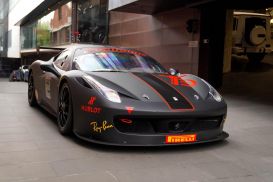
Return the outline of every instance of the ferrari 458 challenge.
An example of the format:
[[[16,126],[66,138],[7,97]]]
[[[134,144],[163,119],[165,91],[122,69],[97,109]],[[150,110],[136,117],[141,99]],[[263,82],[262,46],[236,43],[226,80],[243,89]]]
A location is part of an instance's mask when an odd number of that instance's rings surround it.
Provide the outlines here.
[[[102,144],[114,145],[145,146],[176,145],[202,143],[222,140],[228,137],[227,133],[223,131],[227,110],[227,105],[221,96],[212,86],[202,79],[194,75],[170,73],[154,59],[139,51],[125,48],[107,46],[87,45],[80,45],[76,44],[64,50],[48,61],[37,60],[31,65],[29,70],[28,99],[30,106],[39,105],[52,114],[56,116],[59,130],[61,134],[66,135],[73,133],[84,140]]]

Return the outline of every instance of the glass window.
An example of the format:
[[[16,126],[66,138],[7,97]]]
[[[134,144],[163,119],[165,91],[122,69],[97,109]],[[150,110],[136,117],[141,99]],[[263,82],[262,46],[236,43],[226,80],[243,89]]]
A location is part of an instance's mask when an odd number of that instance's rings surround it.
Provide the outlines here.
[[[7,47],[7,34],[6,36],[8,25],[8,19],[7,15],[8,11],[8,4],[10,4],[3,0],[0,0],[0,57],[3,56],[6,51]]]
[[[6,46],[10,48],[12,45],[12,30],[8,30],[10,31],[6,32],[6,37],[8,37],[7,45]]]
[[[3,51],[4,47],[4,28],[2,24],[0,24],[0,52]]]
[[[79,0],[77,8],[78,22],[78,40],[79,42],[90,43],[106,43],[107,18],[107,0]]]
[[[55,65],[59,68],[63,70],[68,71],[70,68],[70,53],[71,55],[70,51],[65,51],[63,52],[58,56],[54,62]]]
[[[87,71],[125,71],[138,72],[161,73],[166,73],[166,71],[158,62],[147,56],[141,53],[135,51],[127,50],[118,50],[116,49],[112,51],[94,52],[86,52],[80,49],[78,49],[75,55],[74,64],[75,64],[75,68],[80,70]]]
[[[28,49],[35,48],[36,46],[36,23],[32,23],[34,24],[22,26],[21,29],[21,48],[24,49]]]
[[[9,11],[8,7],[9,9],[9,1],[4,0],[0,0],[0,23],[4,23],[3,20],[4,22],[6,18],[7,20],[7,16]]]
[[[4,17],[4,10],[3,12],[4,8],[4,4],[2,0],[0,0],[0,10],[1,8],[0,15],[0,23],[3,21]]]
[[[37,24],[37,44],[40,46],[52,46],[63,45],[71,43],[71,35],[72,13],[72,3],[70,2],[68,3],[63,5],[57,9],[51,12],[47,15],[40,19]]]

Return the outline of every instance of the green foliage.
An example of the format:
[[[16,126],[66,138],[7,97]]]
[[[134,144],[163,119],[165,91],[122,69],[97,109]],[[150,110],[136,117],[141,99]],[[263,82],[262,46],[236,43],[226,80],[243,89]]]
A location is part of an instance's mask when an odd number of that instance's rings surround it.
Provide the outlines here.
[[[38,22],[37,27],[37,45],[40,46],[49,46],[50,44],[50,27],[48,22]]]

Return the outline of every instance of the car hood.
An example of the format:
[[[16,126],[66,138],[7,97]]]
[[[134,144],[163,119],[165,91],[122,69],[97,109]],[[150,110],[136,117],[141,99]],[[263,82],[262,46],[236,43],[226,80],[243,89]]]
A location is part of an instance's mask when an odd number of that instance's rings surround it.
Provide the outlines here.
[[[91,76],[102,84],[110,88],[115,90],[122,96],[146,102],[164,102],[171,109],[191,109],[195,107],[193,103],[195,99],[205,100],[207,96],[209,91],[209,87],[201,79],[197,77],[192,75],[188,75],[174,76],[167,74],[136,73],[128,72],[87,72],[85,73]]]

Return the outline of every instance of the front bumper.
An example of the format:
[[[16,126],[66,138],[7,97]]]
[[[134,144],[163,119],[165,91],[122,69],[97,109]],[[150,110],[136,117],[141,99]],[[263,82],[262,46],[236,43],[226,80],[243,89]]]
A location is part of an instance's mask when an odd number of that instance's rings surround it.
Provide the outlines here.
[[[223,127],[227,111],[227,107],[224,101],[219,103],[212,100],[200,101],[197,103],[192,103],[196,106],[195,110],[189,111],[173,111],[168,109],[164,103],[136,101],[131,99],[123,99],[123,103],[113,103],[104,99],[100,99],[100,95],[97,95],[97,93],[89,94],[89,90],[82,90],[80,97],[75,95],[73,105],[74,126],[73,126],[75,135],[84,140],[99,144],[123,146],[154,146],[195,144],[222,140],[228,137],[227,133],[223,131]],[[202,126],[194,130],[186,128],[176,131],[171,131],[167,129],[168,125],[164,125],[164,119],[167,122],[184,122],[199,121],[201,124],[204,118],[216,118],[221,117],[221,123],[215,127],[209,127],[202,129]],[[152,124],[155,131],[149,129],[145,130],[139,129],[137,125],[135,130],[121,130],[115,123],[115,118],[136,119],[134,122],[150,122],[149,126],[150,128]],[[196,139],[192,142],[180,142],[170,143],[166,142],[166,137],[174,135],[182,136],[187,135],[194,135]],[[157,124],[161,126],[158,128],[154,126]],[[133,111],[128,110],[128,107],[133,109]],[[96,98],[95,101],[89,98]]]
[[[226,109],[220,109],[216,111],[208,113],[206,116],[202,115],[196,115],[190,112],[186,113],[167,113],[157,113],[156,118],[150,116],[151,113],[143,112],[136,112],[132,115],[128,116],[127,111],[121,110],[109,110],[104,109],[104,113],[95,117],[92,115],[81,114],[77,121],[78,126],[74,128],[75,135],[84,140],[95,143],[108,145],[123,146],[147,146],[182,145],[196,144],[201,143],[212,142],[226,139],[229,135],[222,130],[225,122]],[[123,128],[123,131],[116,123],[117,116],[125,118],[137,118],[136,120],[132,119],[133,122],[140,123],[144,123],[153,122],[153,124],[146,125],[134,125],[135,130],[129,130],[130,126]],[[168,143],[166,138],[169,136],[186,136],[189,135],[193,135],[197,138],[192,142],[180,142]],[[188,127],[181,128],[181,131],[170,131],[169,124],[176,121],[181,122],[185,121],[190,123]],[[218,115],[218,124],[214,125],[199,125],[198,123],[205,122],[204,118],[214,118]],[[158,124],[158,128],[154,126]],[[164,125],[164,120],[167,123]]]
[[[156,136],[148,135],[150,136],[136,135],[129,135],[121,137],[124,138],[123,142],[104,141],[96,139],[92,137],[85,137],[75,133],[76,136],[81,139],[86,141],[98,144],[114,146],[164,146],[191,145],[196,144],[207,143],[225,140],[225,139],[229,137],[229,134],[224,131],[223,131],[219,134],[215,135],[211,133],[202,132],[197,134],[197,140],[194,142],[180,143],[176,143],[168,144],[164,141],[166,141],[166,136]]]

